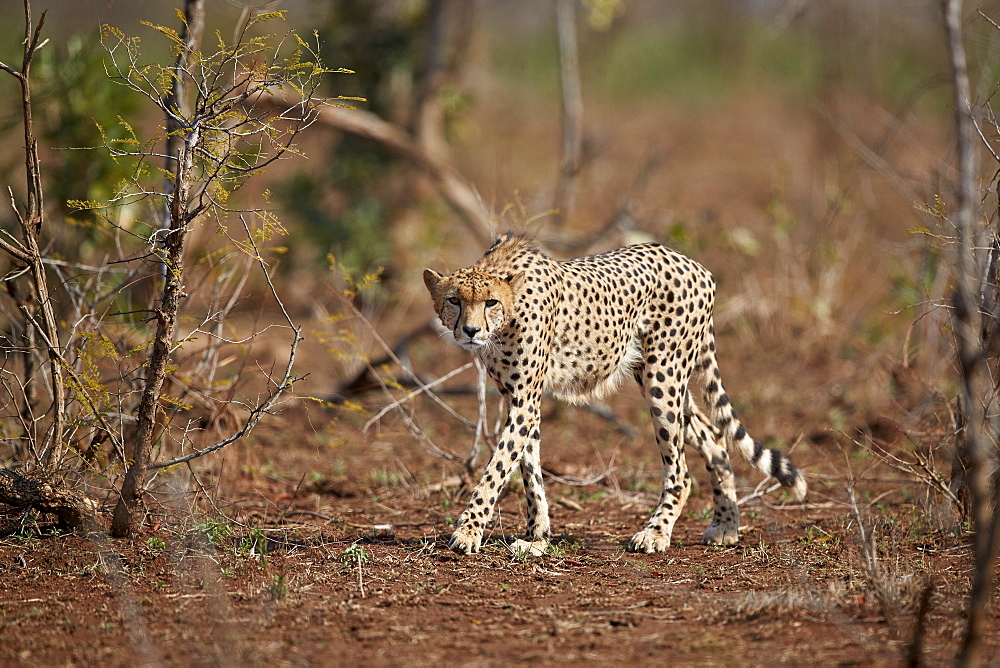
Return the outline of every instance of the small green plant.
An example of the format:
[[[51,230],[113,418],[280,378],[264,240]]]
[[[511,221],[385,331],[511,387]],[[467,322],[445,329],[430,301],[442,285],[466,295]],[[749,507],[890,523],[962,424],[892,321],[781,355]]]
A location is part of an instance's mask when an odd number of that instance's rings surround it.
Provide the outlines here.
[[[565,545],[561,543],[559,544],[551,543],[546,546],[545,553],[546,554],[553,557],[562,557],[566,556],[567,551]]]
[[[367,563],[369,559],[369,555],[363,545],[356,542],[346,548],[340,555],[341,562],[348,566],[350,566]]]
[[[530,551],[526,549],[520,544],[511,544],[509,548],[515,560],[522,562],[529,560],[533,556]]]
[[[160,551],[164,550],[166,546],[165,541],[160,537],[152,537],[147,540],[147,546],[151,549],[155,550]]]
[[[85,575],[92,576],[98,574],[102,574],[105,572],[105,568],[103,564],[99,559],[98,561],[81,566],[75,568],[73,572],[79,575]]]
[[[402,482],[402,478],[399,474],[381,469],[377,469],[371,474],[376,484],[381,487],[398,487]]]
[[[268,551],[267,537],[263,529],[256,528],[252,528],[247,534],[240,539],[236,550],[240,554],[251,556],[266,556]]]
[[[804,533],[800,541],[803,545],[810,546],[827,546],[828,542],[835,538],[833,535],[823,530],[817,526],[813,525],[805,528]]]
[[[208,520],[194,526],[195,530],[202,534],[214,545],[218,547],[232,536],[232,530],[230,525],[227,521],[219,520]]]
[[[581,489],[577,494],[577,498],[580,502],[584,502],[592,500],[595,501],[599,501],[608,496],[608,493],[602,490],[593,492],[588,492]]]
[[[38,525],[36,515],[30,511],[21,516],[17,530],[8,536],[11,539],[26,542],[37,540],[41,533],[41,531]]]
[[[546,548],[546,554],[555,557],[565,557],[569,552],[578,551],[581,547],[580,543],[573,540],[563,539],[549,544]]]

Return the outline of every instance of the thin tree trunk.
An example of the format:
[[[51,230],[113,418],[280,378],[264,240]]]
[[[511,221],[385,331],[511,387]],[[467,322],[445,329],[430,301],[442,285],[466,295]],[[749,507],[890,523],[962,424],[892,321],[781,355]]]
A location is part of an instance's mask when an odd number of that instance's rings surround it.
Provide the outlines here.
[[[189,93],[189,79],[184,73],[190,63],[192,54],[200,48],[204,27],[204,0],[185,0],[185,10],[186,24],[182,38],[184,42],[184,51],[179,55],[175,69],[176,77],[173,82],[167,106],[177,111],[178,118],[190,118],[192,109]],[[166,169],[167,173],[176,175],[177,171],[176,161],[183,148],[185,138],[179,120],[168,115],[166,122],[167,137],[165,152]],[[170,229],[174,223],[169,202],[165,202],[162,229]],[[168,191],[171,185],[167,183]]]
[[[967,626],[958,658],[959,666],[977,666],[983,664],[983,634],[989,600],[992,592],[993,568],[997,548],[995,514],[992,504],[994,495],[990,481],[993,440],[984,404],[992,395],[986,364],[981,311],[976,283],[982,275],[977,266],[978,235],[973,224],[976,202],[976,158],[973,146],[973,126],[967,64],[963,42],[961,0],[942,0],[955,98],[958,165],[958,209],[955,222],[958,232],[958,247],[956,289],[953,296],[955,329],[965,423],[959,446],[963,450],[974,521],[974,568],[972,588],[967,608]]]
[[[190,217],[188,202],[191,184],[194,150],[199,141],[198,128],[189,128],[184,132],[175,132],[180,141],[170,141],[168,157],[173,163],[174,182],[168,210],[169,228],[162,234],[164,278],[160,307],[155,310],[157,327],[148,361],[146,381],[137,411],[137,427],[133,458],[124,478],[120,495],[112,517],[111,534],[115,537],[124,537],[133,534],[138,521],[136,510],[144,490],[145,474],[153,443],[160,394],[167,370],[177,317],[183,292],[183,255]],[[204,18],[204,0],[186,0],[185,48],[178,57],[171,97],[172,106],[182,118],[191,115],[182,113],[189,108],[187,101],[186,71],[193,53],[199,49]],[[168,126],[182,130],[179,124],[168,119]]]
[[[437,159],[441,159],[446,155],[443,133],[443,114],[439,97],[440,88],[445,75],[445,53],[447,46],[449,4],[447,0],[430,0],[428,8],[427,42],[423,50],[424,56],[418,81],[418,86],[412,124],[412,132],[422,150]]]
[[[562,225],[571,214],[575,198],[576,178],[582,165],[583,105],[579,70],[575,4],[576,0],[556,0],[556,11],[560,72],[562,136],[560,172],[553,204],[556,225]]]
[[[43,316],[40,324],[35,317],[35,308],[22,307],[26,328],[38,328],[44,339],[50,368],[50,379],[52,391],[52,422],[49,441],[42,453],[42,462],[47,465],[59,466],[65,450],[64,433],[65,389],[60,362],[60,340],[37,236],[41,230],[44,220],[44,205],[37,142],[33,127],[30,75],[30,67],[45,18],[44,11],[37,26],[32,32],[30,0],[24,0],[26,33],[23,65],[19,81],[21,85],[27,183],[27,212],[22,222],[24,246],[31,260],[30,267],[37,306]],[[30,378],[25,378],[27,384],[34,381]]]

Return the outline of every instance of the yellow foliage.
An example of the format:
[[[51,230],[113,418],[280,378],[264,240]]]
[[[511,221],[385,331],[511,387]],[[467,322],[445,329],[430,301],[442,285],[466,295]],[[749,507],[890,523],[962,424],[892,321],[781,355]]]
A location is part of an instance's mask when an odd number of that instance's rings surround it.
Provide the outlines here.
[[[164,26],[155,24],[149,21],[141,20],[140,23],[157,31],[164,35],[173,42],[183,47],[184,43],[177,31],[171,28]]]

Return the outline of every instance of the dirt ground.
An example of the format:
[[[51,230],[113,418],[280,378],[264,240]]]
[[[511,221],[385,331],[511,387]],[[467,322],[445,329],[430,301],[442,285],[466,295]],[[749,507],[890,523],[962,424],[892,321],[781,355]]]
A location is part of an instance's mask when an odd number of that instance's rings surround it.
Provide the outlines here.
[[[506,665],[514,662],[661,665],[665,664],[791,664],[890,665],[906,663],[916,635],[927,664],[950,663],[963,630],[962,610],[969,585],[969,537],[931,527],[915,486],[856,453],[834,468],[820,446],[798,447],[794,456],[809,472],[812,489],[806,505],[782,505],[775,493],[743,504],[743,538],[736,548],[707,547],[698,543],[712,504],[696,455],[691,458],[697,485],[666,554],[627,554],[625,542],[643,523],[653,503],[655,453],[644,432],[628,435],[598,416],[553,404],[542,419],[550,434],[542,464],[565,480],[603,473],[601,481],[583,485],[548,480],[556,540],[548,554],[533,559],[511,553],[506,546],[523,527],[519,482],[513,482],[483,553],[462,558],[446,550],[450,526],[463,507],[453,469],[389,428],[365,439],[356,420],[342,409],[291,409],[226,455],[219,487],[207,497],[217,506],[198,516],[182,509],[174,493],[150,505],[150,528],[129,542],[53,534],[53,527],[29,525],[0,541],[0,664],[15,665]],[[295,442],[296,427],[338,417],[339,443]],[[916,633],[917,608],[926,589],[928,596],[923,632]],[[741,497],[753,491],[747,465],[740,465]],[[988,642],[997,651],[1000,628],[994,618]],[[864,550],[858,517],[872,550]],[[609,448],[576,445],[586,438]],[[851,507],[848,486],[854,491],[858,510]],[[613,405],[622,412],[633,396]]]

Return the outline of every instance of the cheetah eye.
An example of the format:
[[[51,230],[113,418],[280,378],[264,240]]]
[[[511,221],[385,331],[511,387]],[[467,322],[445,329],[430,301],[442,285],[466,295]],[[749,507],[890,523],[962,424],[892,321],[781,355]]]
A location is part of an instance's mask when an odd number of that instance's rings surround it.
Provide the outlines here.
[[[452,304],[453,305],[460,305],[460,299],[457,297],[453,296],[447,298],[448,303]]]
[[[485,302],[485,306],[488,307],[493,307],[499,304],[499,301],[495,299],[487,299]]]

